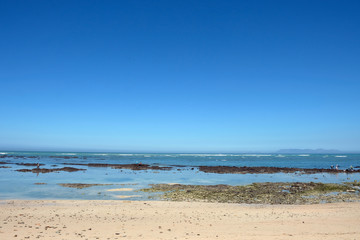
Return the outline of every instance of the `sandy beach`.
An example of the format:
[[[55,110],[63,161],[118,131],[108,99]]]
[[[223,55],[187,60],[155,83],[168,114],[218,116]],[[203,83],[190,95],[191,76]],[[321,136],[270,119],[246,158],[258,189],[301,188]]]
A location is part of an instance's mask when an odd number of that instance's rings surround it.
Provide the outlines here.
[[[359,221],[360,217],[360,203],[338,203],[314,205],[252,205],[190,202],[142,201],[121,201],[53,200],[1,200],[0,205],[0,239],[139,239],[318,239],[360,239]]]

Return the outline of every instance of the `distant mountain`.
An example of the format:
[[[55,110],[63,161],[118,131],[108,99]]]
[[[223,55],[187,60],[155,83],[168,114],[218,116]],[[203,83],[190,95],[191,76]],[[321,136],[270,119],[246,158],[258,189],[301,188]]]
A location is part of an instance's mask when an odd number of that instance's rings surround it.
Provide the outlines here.
[[[334,149],[281,149],[276,152],[278,153],[283,153],[298,154],[309,153],[307,154],[326,153],[330,153],[328,154],[335,153],[333,154],[341,153],[341,151]]]

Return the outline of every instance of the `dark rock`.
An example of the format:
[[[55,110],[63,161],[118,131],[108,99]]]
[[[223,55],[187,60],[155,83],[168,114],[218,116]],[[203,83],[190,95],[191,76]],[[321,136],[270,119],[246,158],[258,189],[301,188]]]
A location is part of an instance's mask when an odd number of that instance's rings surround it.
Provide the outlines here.
[[[83,164],[79,163],[63,163],[61,164],[68,165],[73,165],[93,167],[109,167],[115,169],[121,169],[140,170],[149,170],[147,169],[154,170],[170,170],[171,168],[172,167],[167,167],[153,166],[146,164],[112,164],[94,163]]]
[[[84,171],[87,169],[81,169],[69,167],[65,167],[61,168],[57,168],[49,169],[43,168],[25,169],[19,169],[15,171],[24,172],[41,173],[59,172],[60,171],[72,172],[79,171]]]
[[[29,166],[38,166],[38,163],[15,163],[16,165]],[[39,166],[43,166],[46,164],[39,164]]]
[[[74,188],[81,189],[90,187],[95,186],[100,186],[113,185],[111,184],[92,184],[76,183],[58,183],[58,185],[65,187]]]
[[[227,166],[199,166],[199,170],[208,173],[215,173],[222,174],[226,173],[241,174],[250,174],[273,173],[288,173],[301,172],[306,174],[323,173],[339,173],[344,172],[343,170],[329,169],[321,169],[313,168],[315,169],[297,168],[292,168],[270,167],[249,167],[243,166],[245,167]],[[360,169],[358,170],[351,171],[351,173],[353,173],[360,172]]]

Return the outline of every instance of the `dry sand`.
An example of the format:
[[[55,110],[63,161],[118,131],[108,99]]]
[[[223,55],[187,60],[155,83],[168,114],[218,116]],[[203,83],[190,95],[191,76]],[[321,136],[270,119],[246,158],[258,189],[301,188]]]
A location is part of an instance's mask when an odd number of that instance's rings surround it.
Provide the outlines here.
[[[246,239],[337,239],[360,239],[360,203],[345,203],[314,205],[247,205],[210,203],[122,201],[74,201],[70,200],[58,201],[50,201],[34,200],[30,201],[18,200],[2,200],[0,204],[0,239],[4,240],[13,239]]]

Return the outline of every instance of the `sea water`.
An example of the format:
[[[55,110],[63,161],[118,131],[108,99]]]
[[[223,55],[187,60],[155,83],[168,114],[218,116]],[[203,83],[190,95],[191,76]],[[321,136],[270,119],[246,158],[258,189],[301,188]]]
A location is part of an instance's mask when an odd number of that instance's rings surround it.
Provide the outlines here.
[[[120,196],[128,196],[127,198],[133,200],[143,200],[148,198],[149,194],[136,191],[142,188],[149,187],[149,184],[166,183],[194,184],[205,185],[221,184],[242,185],[257,182],[293,182],[297,181],[308,182],[340,183],[349,181],[360,180],[360,174],[356,173],[350,174],[345,173],[333,174],[323,173],[311,174],[289,173],[261,174],[225,174],[205,173],[197,170],[196,166],[262,166],[308,168],[328,168],[332,165],[344,170],[351,166],[360,168],[360,154],[159,154],[103,153],[46,152],[0,152],[0,161],[8,163],[1,165],[9,168],[0,168],[0,199],[116,199]],[[146,170],[136,171],[124,169],[116,169],[101,167],[75,166],[66,165],[71,163],[80,164],[98,163],[109,164],[145,164],[163,166],[172,166],[172,170]],[[15,163],[35,163],[46,164],[40,168],[52,168],[73,167],[85,169],[84,171],[70,172],[56,172],[35,174],[31,172],[18,172],[17,169],[30,169],[35,168],[19,165]],[[82,189],[70,188],[57,185],[61,183],[113,184],[102,186],[94,186]],[[115,188],[131,188],[133,191],[106,191]]]

